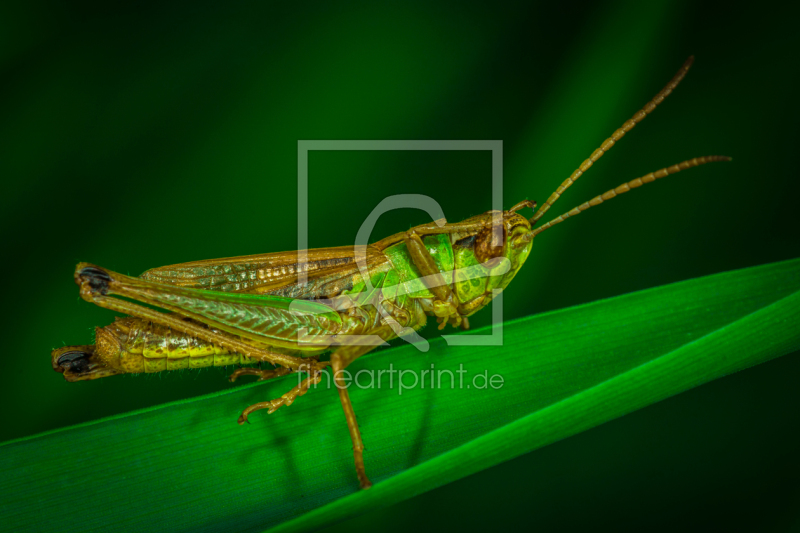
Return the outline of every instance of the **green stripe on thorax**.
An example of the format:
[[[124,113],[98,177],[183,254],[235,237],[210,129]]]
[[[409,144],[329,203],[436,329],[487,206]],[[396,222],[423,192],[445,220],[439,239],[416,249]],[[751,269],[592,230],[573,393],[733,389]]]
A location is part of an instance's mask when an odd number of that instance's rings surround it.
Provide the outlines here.
[[[434,298],[432,294],[423,283],[421,279],[422,275],[414,264],[404,242],[400,242],[385,249],[384,253],[388,256],[394,267],[394,271],[399,279],[397,281],[404,283],[409,298]],[[446,283],[452,283],[452,272],[455,266],[453,248],[448,235],[444,234],[426,236],[422,239],[433,259],[439,272],[441,272]],[[384,291],[387,298],[392,298],[396,293],[396,289],[392,290],[387,282]]]

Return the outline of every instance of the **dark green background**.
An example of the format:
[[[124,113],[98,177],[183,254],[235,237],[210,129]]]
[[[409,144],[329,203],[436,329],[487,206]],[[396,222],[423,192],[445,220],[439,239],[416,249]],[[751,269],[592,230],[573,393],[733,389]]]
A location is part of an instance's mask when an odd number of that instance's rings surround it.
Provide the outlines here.
[[[735,162],[694,169],[616,200],[538,237],[527,265],[505,295],[505,318],[513,318],[717,272],[798,257],[797,60],[796,13],[770,3],[656,2],[452,4],[276,4],[228,5],[140,3],[120,7],[97,2],[3,4],[0,14],[0,171],[3,177],[2,210],[4,305],[0,441],[228,387],[221,369],[68,384],[50,369],[49,351],[56,346],[91,342],[91,328],[111,322],[112,314],[79,300],[71,275],[78,260],[133,274],[160,265],[198,259],[296,249],[297,139],[499,139],[505,143],[505,206],[526,198],[542,201],[606,137],[657,92],[691,53],[697,63],[679,90],[595,166],[550,213],[556,215],[626,180],[697,155],[726,154]],[[713,383],[571,439],[387,509],[341,524],[341,532],[368,526],[400,531],[523,524],[568,529],[657,530],[670,528],[779,531],[800,528],[800,477],[798,415],[800,361],[795,354]],[[311,247],[351,244],[362,221],[380,200],[391,194],[416,193],[434,197],[452,222],[490,209],[490,154],[486,152],[315,152],[309,157]],[[373,233],[377,239],[426,220],[419,210],[385,214]]]

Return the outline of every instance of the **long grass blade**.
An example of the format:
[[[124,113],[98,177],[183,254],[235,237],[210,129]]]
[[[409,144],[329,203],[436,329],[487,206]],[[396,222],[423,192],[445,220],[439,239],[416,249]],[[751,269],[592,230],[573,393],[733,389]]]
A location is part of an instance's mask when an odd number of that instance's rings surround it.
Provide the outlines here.
[[[369,385],[371,370],[404,370],[405,389],[398,388],[399,372],[383,374],[373,387],[350,389],[367,447],[365,458],[375,487],[359,493],[351,462],[349,438],[334,388],[313,391],[271,416],[253,417],[252,425],[240,427],[235,423],[240,410],[253,402],[279,396],[295,384],[290,377],[113,417],[0,445],[0,531],[87,531],[95,529],[122,531],[219,531],[308,530],[405,499],[554,442],[713,379],[800,349],[800,259],[701,278],[505,323],[503,346],[446,346],[438,340],[424,356],[409,345],[387,349],[361,359],[352,368],[362,385]],[[430,369],[454,372],[455,387],[446,376],[441,387],[411,387],[413,375]],[[482,374],[503,376],[502,388],[480,388]]]

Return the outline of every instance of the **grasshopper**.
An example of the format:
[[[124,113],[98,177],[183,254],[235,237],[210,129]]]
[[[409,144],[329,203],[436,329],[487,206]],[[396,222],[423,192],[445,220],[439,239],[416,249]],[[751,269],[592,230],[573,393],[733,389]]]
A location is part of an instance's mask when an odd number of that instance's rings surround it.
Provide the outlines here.
[[[323,372],[330,365],[351,438],[357,475],[362,490],[370,487],[363,460],[364,446],[342,372],[350,363],[375,348],[375,343],[347,342],[365,336],[384,341],[424,328],[429,317],[436,317],[440,330],[447,325],[468,329],[469,317],[487,305],[496,291],[505,289],[525,262],[535,237],[555,225],[609,199],[657,179],[702,164],[731,159],[720,155],[694,158],[629,181],[537,227],[537,223],[566,190],[607,151],[669,95],[684,77],[693,62],[691,56],[662,90],[609,137],[555,191],[537,211],[535,202],[523,200],[506,211],[491,211],[454,224],[443,221],[420,225],[362,247],[340,247],[196,261],[148,270],[139,277],[130,277],[87,263],[79,263],[74,276],[84,300],[128,316],[96,331],[95,345],[61,347],[52,352],[52,367],[69,381],[89,380],[125,373],[148,373],[179,369],[238,364],[229,381],[248,375],[264,380],[296,372],[308,375],[282,397],[247,407],[237,421],[242,425],[253,412],[266,408],[270,414],[305,393],[320,381]],[[519,214],[522,209],[536,210],[530,219]],[[338,305],[341,298],[349,299],[350,305]],[[262,369],[260,363],[269,363],[272,368]],[[319,357],[330,352],[328,361]]]

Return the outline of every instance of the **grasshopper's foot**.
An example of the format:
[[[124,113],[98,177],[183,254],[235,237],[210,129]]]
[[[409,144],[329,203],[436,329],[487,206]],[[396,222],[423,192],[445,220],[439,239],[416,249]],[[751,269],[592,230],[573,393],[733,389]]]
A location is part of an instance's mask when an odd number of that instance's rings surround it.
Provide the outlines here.
[[[443,330],[448,323],[457,328],[462,324],[465,330],[468,328],[468,324],[467,319],[458,312],[457,306],[453,303],[440,300],[435,300],[433,303],[433,313],[437,318],[439,324],[438,329]]]
[[[316,385],[321,379],[322,375],[320,371],[315,371],[312,375],[283,395],[279,398],[265,402],[261,402],[251,405],[243,411],[238,420],[238,424],[241,425],[248,421],[249,415],[256,411],[266,409],[268,410],[268,414],[272,414],[279,408],[284,405],[288,406],[292,404],[296,398],[305,394],[312,385]]]
[[[466,316],[461,315],[456,312],[455,313],[443,316],[441,315],[437,315],[438,329],[443,330],[447,324],[451,324],[455,328],[461,327],[463,330],[469,329],[469,322]]]
[[[259,376],[258,382],[282,376],[292,372],[292,370],[287,368],[280,367],[275,369],[265,370],[253,368],[240,368],[233,372],[229,377],[229,382],[235,382],[240,376],[247,375],[252,375]]]
[[[357,476],[359,481],[360,489],[363,490],[369,489],[372,485],[366,473],[363,457],[364,449],[363,444],[359,447],[354,447],[354,456]]]

